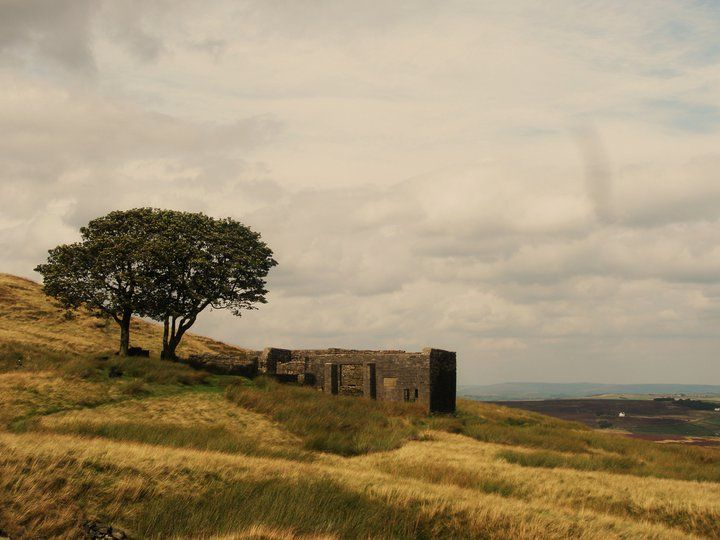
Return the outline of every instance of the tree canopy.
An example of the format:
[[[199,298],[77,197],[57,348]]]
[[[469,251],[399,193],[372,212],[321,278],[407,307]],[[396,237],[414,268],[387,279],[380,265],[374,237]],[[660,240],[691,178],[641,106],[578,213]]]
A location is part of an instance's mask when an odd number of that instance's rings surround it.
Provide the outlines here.
[[[182,337],[206,308],[227,309],[239,317],[242,310],[255,308],[255,304],[266,302],[265,279],[270,269],[277,264],[270,249],[261,239],[260,235],[232,218],[216,219],[204,214],[147,208],[139,208],[125,211],[117,211],[93,220],[81,230],[81,242],[59,246],[49,251],[48,261],[35,269],[44,276],[44,290],[67,308],[87,307],[97,314],[111,317],[121,326],[120,355],[126,355],[129,347],[130,321],[132,314],[146,316],[164,323],[162,357],[174,358]]]
[[[57,299],[64,308],[73,309],[84,306],[96,314],[110,317],[120,325],[120,355],[126,355],[129,345],[131,314],[139,313],[141,301],[148,284],[148,240],[154,232],[147,226],[153,211],[149,209],[136,209],[123,212],[117,211],[93,220],[80,229],[81,242],[59,246],[50,250],[47,262],[34,268],[44,277],[44,289],[47,294]]]
[[[172,211],[157,211],[158,233],[153,239],[151,268],[153,272],[144,307],[144,314],[164,323],[163,358],[175,358],[177,347],[186,331],[194,324],[198,315],[207,308],[227,309],[238,317],[244,309],[255,309],[256,303],[266,303],[265,279],[270,269],[277,264],[270,249],[261,239],[260,235],[232,218],[216,219],[203,214]]]

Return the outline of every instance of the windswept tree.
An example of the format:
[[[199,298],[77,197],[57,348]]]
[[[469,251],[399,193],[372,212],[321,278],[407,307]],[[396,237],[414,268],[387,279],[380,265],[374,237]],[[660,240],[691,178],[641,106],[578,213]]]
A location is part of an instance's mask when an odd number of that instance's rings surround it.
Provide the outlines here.
[[[162,358],[175,359],[177,348],[183,337],[202,311],[209,307],[213,309],[226,309],[240,317],[242,310],[255,309],[257,303],[266,303],[266,277],[270,269],[277,264],[270,249],[261,239],[260,234],[232,218],[218,219],[199,213],[157,210],[153,216],[155,234],[150,243],[152,258],[152,283],[143,302],[143,314],[164,323]]]
[[[47,262],[34,268],[44,277],[44,291],[67,309],[87,308],[96,315],[112,318],[120,327],[120,355],[127,356],[130,339],[130,322],[133,314],[142,312],[141,302],[147,297],[151,241],[154,232],[152,228],[154,210],[146,208],[125,211],[117,211],[93,220],[80,229],[81,242],[58,246],[50,251]]]

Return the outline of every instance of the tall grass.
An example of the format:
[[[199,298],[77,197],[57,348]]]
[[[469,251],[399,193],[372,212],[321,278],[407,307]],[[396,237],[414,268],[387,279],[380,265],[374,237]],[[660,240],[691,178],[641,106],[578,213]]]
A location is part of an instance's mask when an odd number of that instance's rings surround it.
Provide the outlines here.
[[[72,359],[66,362],[61,369],[61,373],[66,376],[95,381],[103,381],[113,378],[122,380],[137,379],[156,385],[176,385],[191,386],[204,384],[208,382],[210,375],[206,372],[191,369],[184,365],[155,358],[125,357],[118,357],[106,354],[94,357],[85,356]]]
[[[662,445],[651,442],[594,431],[581,424],[560,420],[534,413],[471,401],[460,401],[457,415],[453,417],[436,417],[428,419],[431,428],[465,435],[480,441],[541,450],[534,458],[523,455],[509,458],[522,465],[548,467],[566,467],[582,470],[599,470],[615,473],[699,481],[720,482],[720,453],[716,449],[668,444]]]
[[[445,463],[419,463],[415,462],[405,463],[390,462],[392,463],[381,463],[378,468],[392,474],[398,474],[419,479],[436,484],[449,484],[463,488],[477,490],[484,493],[523,499],[527,498],[527,492],[520,483],[507,480],[496,475],[489,475],[467,470]]]
[[[533,467],[554,468],[563,467],[586,471],[604,471],[616,473],[627,473],[631,471],[636,475],[642,476],[644,472],[644,464],[639,460],[621,456],[596,454],[563,454],[558,452],[546,451],[523,452],[511,450],[503,450],[497,453],[497,457],[511,463],[527,467]]]
[[[119,342],[119,326],[111,320],[99,319],[82,310],[75,311],[68,316],[67,312],[56,305],[55,301],[44,294],[39,283],[6,274],[0,273],[0,343],[11,343],[15,346],[28,346],[68,357],[79,354],[86,355],[117,349]],[[179,355],[215,353],[244,355],[244,350],[192,334],[186,334],[180,347]],[[162,341],[162,326],[133,318],[131,325],[131,344],[159,353]]]
[[[79,524],[86,519],[101,520],[130,533],[134,538],[208,538],[217,535],[231,536],[257,525],[284,530],[293,535],[326,535],[339,538],[678,538],[677,531],[651,523],[620,519],[587,512],[571,513],[544,499],[515,501],[507,498],[471,492],[441,484],[407,481],[400,472],[388,477],[351,460],[332,460],[333,466],[242,458],[185,450],[162,450],[64,438],[56,440],[0,435],[0,499],[7,503],[0,507],[0,522],[13,537],[44,538],[78,538]]]
[[[720,481],[720,452],[705,448],[658,444],[594,431],[581,424],[564,421],[538,414],[494,405],[460,400],[456,415],[426,415],[420,407],[402,403],[385,403],[362,399],[331,396],[308,388],[279,384],[271,380],[259,379],[256,384],[232,385],[226,389],[226,397],[238,405],[270,416],[290,431],[303,439],[306,448],[346,455],[354,455],[397,448],[409,440],[419,438],[424,430],[432,429],[465,435],[484,442],[542,450],[536,454],[507,454],[507,459],[524,466],[573,468],[579,470],[599,470],[613,473],[714,482]]]
[[[270,447],[253,438],[244,437],[242,433],[224,425],[198,425],[190,426],[133,421],[100,423],[94,422],[73,421],[62,423],[52,428],[53,433],[72,434],[90,437],[101,437],[118,441],[131,441],[162,446],[181,448],[189,448],[228,453],[233,453],[296,460],[310,461],[314,457],[308,452],[286,447]]]
[[[518,499],[529,504],[539,500],[552,501],[553,505],[570,509],[581,508],[646,522],[659,522],[688,533],[709,537],[720,537],[720,503],[712,502],[720,493],[717,484],[703,484],[652,479],[648,477],[642,479],[608,473],[604,469],[609,465],[623,469],[625,464],[605,463],[599,467],[592,464],[592,454],[559,455],[549,451],[517,451],[493,445],[480,455],[470,456],[464,451],[472,451],[473,445],[467,442],[458,445],[454,440],[452,445],[442,444],[442,448],[424,449],[417,445],[413,448],[406,448],[397,455],[374,456],[366,458],[379,469],[394,475],[416,478],[439,485],[453,485],[486,493],[494,493],[505,498]],[[437,455],[444,455],[446,459],[440,462],[433,459]],[[568,468],[568,461],[577,460],[573,469]],[[514,458],[518,456],[532,456],[522,461]],[[526,466],[543,468],[527,470]]]
[[[237,384],[226,387],[226,398],[239,406],[267,415],[303,440],[306,449],[333,453],[348,456],[397,448],[410,438],[417,436],[419,428],[412,421],[421,415],[420,409],[411,405],[382,403],[350,397],[332,396],[307,388],[277,383],[269,379],[259,378],[252,384]]]
[[[429,416],[418,406],[325,395],[310,388],[210,375],[154,358],[121,359],[101,351],[115,346],[114,328],[84,316],[66,319],[38,295],[37,285],[0,275],[0,300],[11,298],[12,305],[0,305],[0,526],[14,538],[78,538],[83,519],[105,521],[137,538],[238,538],[245,534],[343,538],[674,538],[691,534],[720,538],[720,454],[717,450],[657,444],[595,432],[581,425],[490,404],[460,401],[456,415]],[[149,347],[159,340],[158,328],[136,321],[132,334]],[[220,350],[224,345],[193,337],[187,343],[201,350]]]
[[[596,446],[597,451],[585,453],[566,453],[544,450],[530,452],[526,451],[507,450],[497,453],[499,459],[526,467],[556,468],[561,467],[589,471],[602,471],[617,474],[628,474],[636,476],[647,476],[709,482],[720,482],[720,454],[715,450],[703,448],[671,445],[662,445],[650,443],[636,444],[631,440],[629,445],[622,444],[619,452],[609,453],[602,447],[613,445],[606,445],[604,440],[599,439]]]
[[[66,353],[50,350],[39,345],[32,345],[24,343],[14,342],[0,342],[0,373],[14,372],[19,371],[39,371],[43,370],[54,369],[66,363],[71,358],[75,356]]]
[[[179,538],[206,537],[241,530],[257,523],[290,530],[295,534],[330,534],[334,537],[347,538],[408,538],[424,539],[461,537],[472,529],[467,515],[461,511],[452,512],[443,520],[434,519],[434,514],[424,514],[419,504],[404,505],[354,492],[326,475],[287,482],[277,478],[259,481],[210,482],[202,492],[191,495],[183,494],[154,497],[147,501],[129,524],[142,537],[163,539],[169,530]]]

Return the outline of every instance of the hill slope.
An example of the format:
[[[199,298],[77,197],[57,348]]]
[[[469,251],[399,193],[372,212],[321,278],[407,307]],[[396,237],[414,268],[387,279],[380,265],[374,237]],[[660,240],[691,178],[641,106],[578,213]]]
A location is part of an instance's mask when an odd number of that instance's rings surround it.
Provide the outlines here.
[[[427,417],[411,405],[329,396],[307,388],[228,376],[210,376],[182,365],[151,359],[122,359],[95,354],[97,349],[114,349],[113,329],[95,327],[95,320],[79,317],[69,322],[38,294],[38,285],[3,275],[0,298],[0,531],[13,538],[80,538],[87,521],[105,523],[125,531],[133,538],[580,538],[676,538],[720,536],[720,454],[713,450],[660,445],[597,433],[581,425],[485,403],[460,402],[458,415]],[[137,322],[139,342],[146,346],[157,337],[158,327]],[[189,346],[212,349],[226,346],[196,336]]]
[[[52,300],[43,293],[39,283],[0,272],[0,346],[13,345],[17,347],[38,349],[71,354],[87,354],[117,350],[120,330],[114,321],[99,319],[83,312],[74,312],[70,318],[66,315],[66,311],[56,306]],[[131,343],[156,352],[162,347],[162,327],[134,318],[131,330]],[[211,352],[226,353],[238,352],[242,349],[188,333],[180,346],[179,355]]]

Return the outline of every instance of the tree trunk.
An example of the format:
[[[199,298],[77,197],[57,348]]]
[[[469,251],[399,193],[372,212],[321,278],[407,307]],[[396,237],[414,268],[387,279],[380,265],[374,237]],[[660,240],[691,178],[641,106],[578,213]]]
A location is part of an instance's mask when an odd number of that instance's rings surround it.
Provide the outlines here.
[[[122,319],[119,321],[120,327],[120,345],[119,356],[128,356],[128,352],[130,340],[130,331],[131,311],[126,309],[123,313]]]
[[[176,351],[177,347],[180,342],[180,337],[174,337],[169,340],[164,346],[162,355],[164,359],[176,361],[177,360]]]
[[[164,321],[163,336],[161,356],[161,359],[169,360],[173,359],[170,353],[169,347],[170,331],[170,317],[165,317]]]
[[[177,360],[176,350],[180,343],[184,334],[195,322],[195,316],[194,316],[186,320],[182,318],[177,325],[177,320],[174,316],[171,321],[168,317],[165,322],[165,326],[163,344],[163,350],[161,354],[162,358],[170,360]]]

